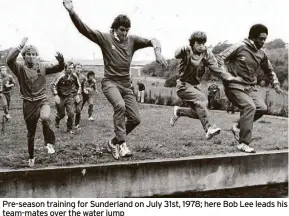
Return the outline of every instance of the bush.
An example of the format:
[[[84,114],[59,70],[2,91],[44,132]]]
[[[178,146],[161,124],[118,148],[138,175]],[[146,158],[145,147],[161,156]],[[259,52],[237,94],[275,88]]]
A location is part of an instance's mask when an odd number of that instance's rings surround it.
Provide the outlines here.
[[[170,76],[165,82],[164,87],[176,87],[176,81],[178,77],[178,75],[172,75],[174,76]]]

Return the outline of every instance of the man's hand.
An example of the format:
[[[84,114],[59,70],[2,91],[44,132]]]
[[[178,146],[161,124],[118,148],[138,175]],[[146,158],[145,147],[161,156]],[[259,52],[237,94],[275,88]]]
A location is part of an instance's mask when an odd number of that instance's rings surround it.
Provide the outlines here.
[[[221,78],[223,80],[228,81],[232,81],[235,77],[230,74],[231,73],[226,72],[224,73],[223,74]]]
[[[5,85],[7,88],[12,87],[14,86],[13,82],[12,84],[7,84]]]
[[[230,82],[230,81],[235,80],[233,81],[238,81],[242,82],[242,78],[240,77],[235,77],[229,73],[228,72],[224,72],[221,77],[222,80]]]
[[[75,101],[77,104],[80,103],[80,96],[78,95],[75,96]]]
[[[160,64],[164,67],[168,67],[168,64],[166,60],[161,54],[160,52],[156,52],[156,54],[155,52],[156,62]]]
[[[59,63],[60,64],[64,64],[64,59],[63,55],[59,52],[57,52],[55,57]]]
[[[73,5],[72,0],[63,0],[63,4],[64,6],[68,12],[72,12],[73,10]]]
[[[85,87],[83,91],[85,94],[88,94],[88,91]]]
[[[28,39],[28,37],[24,37],[21,42],[20,45],[22,49],[25,45]]]
[[[283,92],[282,89],[281,89],[279,84],[276,84],[274,87],[275,91],[279,94]]]
[[[54,98],[54,100],[56,104],[60,104],[60,97],[57,95],[55,95]]]

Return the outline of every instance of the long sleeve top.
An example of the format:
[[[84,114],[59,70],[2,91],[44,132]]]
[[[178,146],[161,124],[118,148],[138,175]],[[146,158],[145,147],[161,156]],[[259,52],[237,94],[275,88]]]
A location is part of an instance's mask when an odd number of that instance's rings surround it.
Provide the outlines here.
[[[32,68],[28,68],[25,64],[18,63],[16,60],[20,52],[17,48],[13,48],[10,52],[7,57],[7,64],[11,71],[14,73],[18,80],[20,88],[20,97],[25,100],[32,101],[40,100],[46,98],[46,74],[50,74],[60,72],[64,69],[64,64],[48,64],[39,62],[34,64]]]

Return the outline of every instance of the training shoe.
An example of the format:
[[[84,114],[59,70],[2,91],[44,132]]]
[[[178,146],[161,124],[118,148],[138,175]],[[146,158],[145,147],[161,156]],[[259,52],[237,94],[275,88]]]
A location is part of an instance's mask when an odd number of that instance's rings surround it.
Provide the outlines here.
[[[239,136],[240,130],[241,129],[237,128],[237,124],[233,124],[233,125],[231,129],[232,132],[236,140],[239,142]]]
[[[172,126],[174,126],[175,123],[178,119],[180,117],[177,112],[178,112],[178,111],[180,107],[178,106],[174,106],[173,111],[173,116],[171,117],[170,124]]]
[[[11,119],[11,117],[9,113],[5,115],[5,118],[8,119],[6,120]]]
[[[71,134],[74,134],[74,131],[73,130],[69,130],[68,128],[67,132]]]
[[[35,158],[31,159],[29,159],[28,164],[29,167],[34,167],[35,163]]]
[[[81,129],[80,125],[76,125],[75,128],[76,130],[80,130]]]
[[[90,121],[94,121],[94,118],[93,117],[89,117],[88,120]]]
[[[47,150],[48,150],[48,154],[52,154],[55,153],[55,150],[53,145],[48,143],[46,146]]]
[[[206,139],[208,140],[212,138],[220,133],[221,129],[219,128],[215,125],[211,126],[210,126],[206,134]]]
[[[128,157],[132,156],[132,154],[128,147],[127,148],[126,142],[125,142],[121,144],[120,147],[119,153],[121,157]]]
[[[119,146],[118,144],[114,145],[113,145],[111,141],[108,141],[107,144],[107,151],[112,154],[115,159],[118,160],[119,158]]]
[[[246,144],[242,143],[241,143],[237,145],[237,148],[242,151],[248,153],[254,153],[257,151],[253,150],[255,149],[251,147]]]
[[[59,129],[61,127],[59,125],[60,121],[59,120],[55,120],[55,127]]]

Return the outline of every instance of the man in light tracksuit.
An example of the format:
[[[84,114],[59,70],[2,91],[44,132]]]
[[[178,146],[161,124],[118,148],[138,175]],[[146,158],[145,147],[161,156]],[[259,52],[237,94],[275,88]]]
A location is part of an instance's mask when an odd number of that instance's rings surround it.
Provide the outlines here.
[[[63,4],[69,13],[71,19],[78,31],[101,48],[103,56],[105,69],[104,72],[104,77],[101,82],[102,86],[102,90],[104,94],[113,107],[114,111],[113,120],[114,123],[115,137],[107,142],[107,146],[108,152],[111,152],[114,158],[118,160],[121,155],[123,157],[132,155],[126,143],[127,136],[136,126],[140,124],[140,117],[137,102],[133,92],[131,89],[130,70],[130,66],[134,52],[140,49],[148,47],[153,47],[155,52],[156,61],[167,67],[167,63],[161,54],[161,47],[159,41],[155,39],[148,40],[134,35],[127,35],[131,25],[130,19],[125,15],[118,15],[113,22],[109,33],[104,33],[97,30],[93,30],[83,23],[74,10],[73,5],[71,0],[64,0]]]
[[[67,132],[74,134],[73,130],[73,126],[75,110],[75,103],[79,103],[80,101],[81,86],[77,74],[73,73],[74,69],[74,65],[72,61],[68,61],[65,66],[65,71],[59,74],[55,79],[51,85],[52,93],[53,93],[56,105],[57,113],[55,120],[55,127],[59,129],[60,120],[65,117],[65,110],[68,116],[67,123]]]
[[[58,73],[64,69],[64,57],[59,53],[57,53],[56,58],[58,62],[58,65],[46,64],[37,62],[38,51],[33,45],[25,46],[28,38],[24,38],[19,46],[11,50],[7,57],[7,64],[10,69],[16,76],[19,82],[21,97],[23,100],[23,112],[27,130],[29,161],[28,163],[30,167],[34,166],[35,159],[34,158],[34,141],[37,124],[39,118],[41,119],[43,128],[44,142],[49,154],[54,153],[55,136],[49,125],[50,121],[50,109],[49,102],[46,95],[46,74]],[[24,64],[18,63],[16,60],[21,51],[22,56],[24,59]]]
[[[248,145],[252,142],[253,122],[261,118],[266,111],[267,113],[267,107],[264,100],[258,92],[256,87],[257,81],[257,71],[260,67],[271,82],[277,93],[282,93],[278,79],[266,54],[262,48],[268,35],[268,31],[267,27],[261,24],[257,24],[250,27],[249,36],[241,42],[231,46],[219,54],[218,59],[219,65],[223,65],[226,64],[227,71],[235,78],[228,82],[224,82],[225,92],[226,95],[231,102],[240,109],[240,118],[237,124],[233,124],[232,131],[236,139],[240,143],[236,146],[239,150],[250,153],[254,153],[255,149]]]

